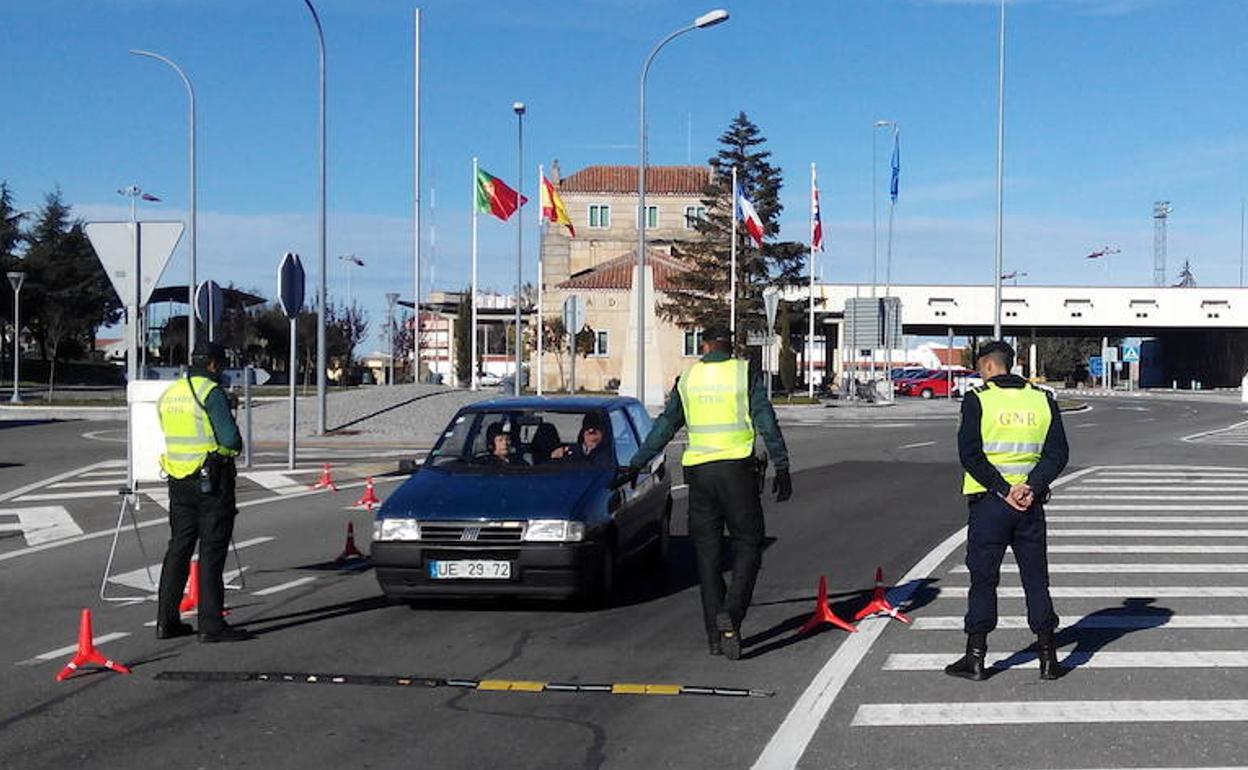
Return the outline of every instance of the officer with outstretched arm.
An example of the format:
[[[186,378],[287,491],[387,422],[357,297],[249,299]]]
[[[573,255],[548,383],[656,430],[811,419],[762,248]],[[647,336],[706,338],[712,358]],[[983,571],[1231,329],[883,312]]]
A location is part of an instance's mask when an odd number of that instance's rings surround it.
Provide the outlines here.
[[[756,432],[762,435],[775,470],[773,489],[777,501],[788,500],[792,492],[787,449],[762,382],[749,376],[748,361],[732,357],[732,334],[726,326],[711,326],[702,333],[702,357],[679,380],[669,394],[665,409],[628,465],[634,476],[664,448],[682,426],[687,427],[689,443],[681,459],[689,489],[689,533],[694,541],[709,653],[737,660],[741,654],[740,628],[749,607],[761,561],[765,529],[754,449]],[[732,582],[726,587],[721,573],[722,533],[726,525],[733,548]]]
[[[966,561],[971,579],[964,628],[967,635],[966,655],[944,669],[949,675],[979,682],[988,677],[985,668],[988,635],[997,625],[997,589],[1001,564],[1007,547],[1014,552],[1025,596],[1029,628],[1036,634],[1041,679],[1056,679],[1066,670],[1058,664],[1054,633],[1059,621],[1050,598],[1044,506],[1051,485],[1068,463],[1068,447],[1056,398],[1011,372],[1015,351],[1004,341],[992,341],[979,348],[976,361],[984,384],[967,393],[963,400],[958,435],[959,458],[964,469],[963,490],[969,505]]]

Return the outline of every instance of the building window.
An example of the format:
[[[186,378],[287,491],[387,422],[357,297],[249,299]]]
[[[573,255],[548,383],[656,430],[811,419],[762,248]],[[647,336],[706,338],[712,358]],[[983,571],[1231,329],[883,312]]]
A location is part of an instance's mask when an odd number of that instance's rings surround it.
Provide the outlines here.
[[[693,230],[697,228],[697,223],[706,219],[706,206],[685,206],[685,229]]]
[[[610,227],[610,206],[605,204],[594,204],[589,206],[589,220],[588,227],[596,229],[606,229]]]
[[[659,207],[656,205],[646,205],[646,211],[647,215],[646,222],[646,228],[657,228],[659,220]]]
[[[702,334],[702,330],[686,330],[684,334],[684,356],[689,357],[699,356],[700,352]]]
[[[608,355],[609,349],[609,335],[608,331],[595,331],[593,341],[592,351],[588,355],[596,357],[604,357]]]

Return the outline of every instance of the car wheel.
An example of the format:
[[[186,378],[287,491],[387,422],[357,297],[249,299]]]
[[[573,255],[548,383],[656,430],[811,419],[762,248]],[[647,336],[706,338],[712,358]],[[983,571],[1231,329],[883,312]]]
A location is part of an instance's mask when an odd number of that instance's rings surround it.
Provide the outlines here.
[[[666,503],[664,512],[659,522],[660,531],[658,536],[650,547],[649,558],[652,566],[662,568],[666,563],[670,554],[671,542],[671,520],[672,502],[670,496]]]
[[[927,399],[931,399],[934,394],[933,390],[929,388],[924,388],[920,394],[922,398]]]

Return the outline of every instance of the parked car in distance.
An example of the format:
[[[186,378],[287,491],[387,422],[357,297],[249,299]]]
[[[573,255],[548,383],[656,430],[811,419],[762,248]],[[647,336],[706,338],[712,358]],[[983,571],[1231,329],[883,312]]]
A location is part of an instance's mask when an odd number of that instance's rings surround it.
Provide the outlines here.
[[[915,396],[923,398],[946,397],[950,396],[950,383],[952,379],[952,396],[959,397],[970,389],[983,383],[978,373],[960,368],[951,371],[930,370],[924,374],[901,382],[897,389],[898,395]]]
[[[622,563],[641,556],[653,569],[662,564],[670,543],[671,480],[662,454],[630,482],[622,471],[651,427],[651,419],[640,402],[630,397],[494,398],[463,407],[452,419],[421,467],[379,507],[374,521],[371,560],[384,595],[397,601],[423,597],[520,595],[550,598],[593,597],[609,599]]]

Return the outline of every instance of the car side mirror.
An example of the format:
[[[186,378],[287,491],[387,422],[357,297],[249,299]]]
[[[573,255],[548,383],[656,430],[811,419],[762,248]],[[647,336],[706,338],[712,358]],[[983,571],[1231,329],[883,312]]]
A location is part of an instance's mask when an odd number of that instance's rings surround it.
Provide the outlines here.
[[[421,465],[418,461],[411,459],[406,458],[398,460],[398,470],[400,473],[413,474],[419,472]]]

